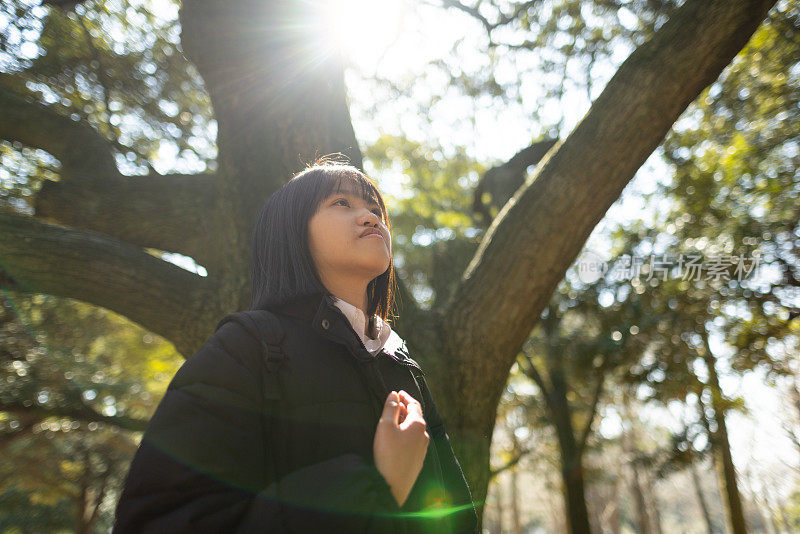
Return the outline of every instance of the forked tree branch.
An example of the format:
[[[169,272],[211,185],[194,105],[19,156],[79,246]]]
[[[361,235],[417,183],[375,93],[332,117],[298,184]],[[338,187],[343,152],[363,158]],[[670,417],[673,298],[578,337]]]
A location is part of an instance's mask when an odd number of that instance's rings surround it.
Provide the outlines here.
[[[61,162],[63,174],[98,181],[120,176],[109,143],[94,128],[82,121],[76,121],[31,98],[27,98],[9,88],[20,84],[12,75],[2,74],[0,78],[0,139],[20,142],[29,146],[43,149],[54,156]]]
[[[224,262],[207,238],[215,233],[209,215],[215,209],[214,174],[184,175],[172,175],[120,177],[89,185],[79,181],[45,182],[37,194],[34,201],[35,215],[42,220],[103,233],[134,245],[178,253],[191,257],[200,265],[216,266]]]
[[[199,319],[205,310],[186,303],[208,302],[208,293],[215,291],[209,279],[199,276],[149,254],[137,247],[98,233],[49,225],[29,217],[0,213],[0,278],[13,288],[28,292],[73,298],[107,308],[172,341],[181,353],[194,352],[198,340],[207,336]]]
[[[726,0],[687,0],[648,42],[636,49],[619,69],[583,119],[567,139],[550,150],[533,175],[504,206],[488,230],[449,302],[443,306],[444,334],[449,354],[467,355],[465,381],[458,384],[461,402],[484,404],[482,399],[463,398],[463,392],[486,392],[487,380],[499,391],[504,385],[511,365],[557,285],[602,217],[688,105],[714,80],[743,47],[764,18],[775,0],[751,0],[732,3]],[[474,427],[491,415],[469,410],[459,412],[459,426]]]

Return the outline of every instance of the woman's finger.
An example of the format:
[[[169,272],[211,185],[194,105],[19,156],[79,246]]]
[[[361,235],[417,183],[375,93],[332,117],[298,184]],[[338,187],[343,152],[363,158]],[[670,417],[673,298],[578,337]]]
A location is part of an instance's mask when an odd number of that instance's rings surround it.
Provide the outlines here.
[[[401,402],[400,401],[400,406],[399,423],[402,424],[402,423],[405,419],[408,413],[406,406]]]
[[[408,411],[411,412],[413,411],[417,413],[421,416],[423,415],[421,404],[414,398],[409,394],[403,390],[400,390],[398,393],[402,402],[404,402]]]
[[[383,416],[387,418],[393,422],[394,426],[398,426],[401,409],[400,399],[395,391],[392,391],[387,397],[384,407]]]

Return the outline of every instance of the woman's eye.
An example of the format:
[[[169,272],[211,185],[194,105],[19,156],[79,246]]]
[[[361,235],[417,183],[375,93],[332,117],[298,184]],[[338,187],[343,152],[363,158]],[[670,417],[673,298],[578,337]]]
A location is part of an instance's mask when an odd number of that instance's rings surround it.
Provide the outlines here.
[[[383,220],[383,216],[381,210],[378,208],[376,208],[371,211],[380,219]],[[348,205],[350,205],[349,204],[348,200],[344,198],[341,198],[334,201],[333,205],[335,205],[343,202],[344,203]]]

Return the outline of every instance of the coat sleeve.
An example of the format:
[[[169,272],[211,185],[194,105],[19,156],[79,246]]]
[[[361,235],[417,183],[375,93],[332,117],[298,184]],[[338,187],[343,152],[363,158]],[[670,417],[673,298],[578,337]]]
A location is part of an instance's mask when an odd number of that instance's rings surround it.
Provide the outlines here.
[[[223,325],[177,372],[149,423],[129,469],[116,510],[113,533],[287,532],[364,532],[376,529],[382,519],[400,510],[384,478],[372,463],[358,454],[346,454],[293,471],[278,481],[268,481],[269,444],[262,421],[262,358],[259,345],[238,323],[231,321]]]
[[[449,527],[448,531],[456,534],[479,533],[478,517],[466,478],[453,450],[443,421],[423,376],[422,381],[422,394],[427,410],[425,415],[429,434],[441,463],[444,482],[451,495],[451,502],[452,512],[448,518]]]

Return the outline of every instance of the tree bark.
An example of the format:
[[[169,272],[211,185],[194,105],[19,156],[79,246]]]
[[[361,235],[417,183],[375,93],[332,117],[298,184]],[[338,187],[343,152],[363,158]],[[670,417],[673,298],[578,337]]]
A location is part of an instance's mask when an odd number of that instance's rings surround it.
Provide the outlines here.
[[[198,323],[192,320],[199,312],[186,302],[208,302],[215,289],[208,280],[146,253],[136,246],[94,232],[48,225],[29,217],[0,213],[0,245],[4,286],[32,293],[40,293],[83,300],[105,307],[123,315],[173,342],[176,348],[185,354],[197,345],[198,340],[209,337],[208,325]]]
[[[724,505],[728,526],[732,534],[746,534],[747,530],[737,478],[732,458],[726,426],[725,414],[726,410],[715,365],[716,359],[711,351],[706,333],[701,334],[704,347],[703,356],[709,375],[709,388],[711,393],[712,405],[716,427],[713,437],[714,453],[718,458],[717,469],[721,491],[725,497]]]
[[[34,207],[38,220],[95,231],[131,244],[181,254],[192,258],[213,276],[219,273],[227,262],[226,258],[208,244],[207,236],[217,233],[206,216],[214,207],[214,176],[210,174],[190,175],[177,175],[173,174],[132,178],[121,176],[112,176],[100,183],[91,185],[91,193],[87,195],[87,187],[84,183],[72,181],[44,182],[35,199]]]

